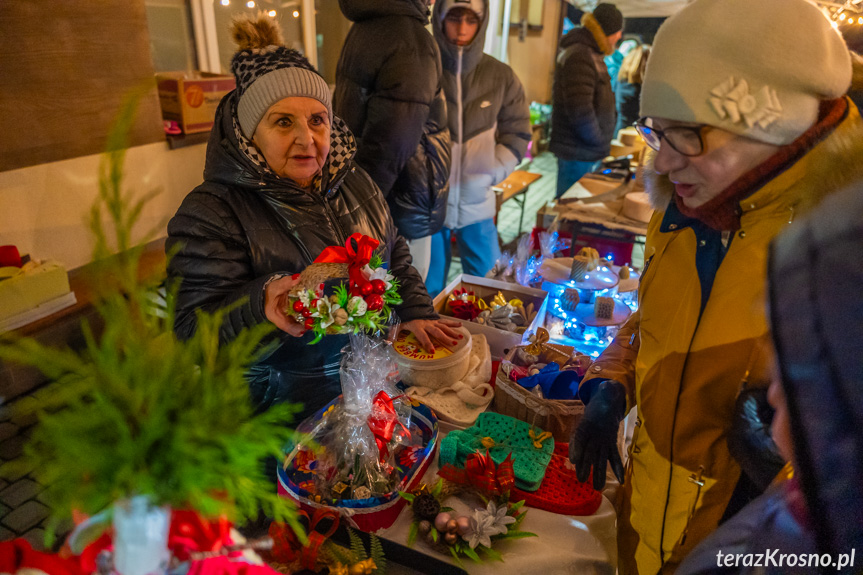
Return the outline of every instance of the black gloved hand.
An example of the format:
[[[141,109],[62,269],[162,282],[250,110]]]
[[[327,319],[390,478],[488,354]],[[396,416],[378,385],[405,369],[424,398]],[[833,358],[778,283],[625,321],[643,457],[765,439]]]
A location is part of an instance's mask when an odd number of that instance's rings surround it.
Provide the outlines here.
[[[784,466],[786,462],[779,452],[770,434],[770,427],[773,417],[774,411],[767,401],[767,388],[746,388],[741,391],[737,398],[731,425],[727,437],[727,442],[730,453],[753,482],[763,491],[768,486]]]
[[[606,467],[609,462],[620,483],[624,482],[623,464],[617,446],[618,428],[625,414],[626,404],[626,390],[622,383],[612,380],[606,380],[599,384],[591,396],[583,417],[573,432],[569,446],[569,458],[576,468],[577,479],[581,482],[586,482],[592,467],[593,471],[593,485],[596,490],[602,490],[606,481]]]

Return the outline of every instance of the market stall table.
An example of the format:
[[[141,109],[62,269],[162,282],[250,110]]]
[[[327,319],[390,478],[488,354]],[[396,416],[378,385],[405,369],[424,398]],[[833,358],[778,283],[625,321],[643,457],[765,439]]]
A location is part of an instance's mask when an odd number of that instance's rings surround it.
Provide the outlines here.
[[[462,567],[472,575],[499,575],[504,573],[523,575],[535,573],[549,574],[616,574],[617,556],[616,531],[616,514],[611,502],[618,485],[610,473],[601,505],[592,516],[567,516],[527,507],[528,513],[520,529],[536,533],[538,537],[531,537],[494,543],[494,549],[503,555],[504,563],[487,559],[482,563],[477,563],[466,557],[462,558]],[[376,535],[404,545],[407,541],[408,533],[412,520],[412,509],[407,505],[393,526],[379,531]],[[419,536],[412,548],[425,554],[454,563],[451,557],[443,555],[434,550]],[[457,497],[449,497],[445,504],[455,509],[459,514],[465,514],[479,505],[464,501]],[[438,480],[436,460],[424,476],[423,482],[431,486]],[[418,565],[418,570],[388,571],[391,575],[415,572],[426,573]]]
[[[587,175],[574,184],[556,203],[543,206],[537,213],[537,227],[547,228],[554,219],[558,219],[560,223],[560,230],[571,233],[574,242],[582,235],[582,243],[600,248],[605,256],[606,244],[617,247],[625,256],[631,252],[630,245],[636,244],[643,245],[649,219],[645,213],[637,219],[628,216],[625,195],[644,191],[638,180],[633,179],[628,182],[591,175]],[[614,257],[617,263],[633,262],[628,257]]]
[[[496,194],[496,211],[499,211],[502,204],[509,200],[514,198],[520,207],[519,235],[522,229],[525,206],[527,192],[530,185],[542,177],[540,174],[529,172],[522,170],[516,170],[501,182],[492,188]]]

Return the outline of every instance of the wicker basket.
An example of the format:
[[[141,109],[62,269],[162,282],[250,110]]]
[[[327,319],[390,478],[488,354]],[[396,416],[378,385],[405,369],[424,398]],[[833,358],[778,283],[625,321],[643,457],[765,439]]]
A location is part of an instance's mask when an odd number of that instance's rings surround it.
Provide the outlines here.
[[[579,400],[551,400],[538,397],[510,379],[503,371],[501,365],[497,369],[494,404],[495,411],[525,421],[542,429],[551,432],[556,442],[568,442],[572,431],[580,420],[584,412],[584,404]],[[516,350],[512,349],[507,355],[506,360],[511,360]]]

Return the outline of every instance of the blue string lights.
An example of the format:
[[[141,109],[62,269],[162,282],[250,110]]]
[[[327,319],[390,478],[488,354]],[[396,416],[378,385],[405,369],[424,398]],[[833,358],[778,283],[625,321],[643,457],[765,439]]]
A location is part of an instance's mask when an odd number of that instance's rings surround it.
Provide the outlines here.
[[[571,280],[560,283],[543,282],[542,289],[549,293],[549,309],[550,315],[548,329],[552,342],[573,346],[579,351],[595,358],[612,342],[617,332],[631,312],[637,309],[637,291],[631,288],[632,282],[626,285],[627,291],[621,292],[616,272],[602,265],[595,272],[587,273],[581,281],[576,282]],[[597,320],[593,315],[593,303],[596,297],[612,297],[615,301],[615,320]],[[561,302],[565,288],[574,288],[578,291],[580,302],[574,311],[565,309]],[[637,283],[638,274],[631,271],[631,278]]]

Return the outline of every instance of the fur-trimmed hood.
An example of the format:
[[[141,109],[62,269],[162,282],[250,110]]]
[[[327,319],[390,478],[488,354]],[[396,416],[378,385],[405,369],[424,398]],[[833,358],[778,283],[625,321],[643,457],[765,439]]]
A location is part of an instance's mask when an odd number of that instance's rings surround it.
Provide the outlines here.
[[[593,50],[601,53],[605,55],[610,55],[614,53],[614,48],[610,44],[599,23],[591,13],[585,13],[581,20],[581,27],[577,27],[570,31],[561,39],[560,48],[562,50],[573,44],[580,43],[587,45]]]
[[[585,13],[581,19],[581,25],[585,28],[590,31],[593,37],[596,42],[600,52],[607,56],[613,54],[615,49],[608,40],[608,38],[599,23],[593,15],[589,13]]]
[[[855,182],[863,179],[863,164],[859,160],[863,155],[863,123],[858,109],[848,100],[849,109],[846,116],[830,135],[816,145],[794,163],[807,162],[807,166],[797,183],[803,189],[808,190],[794,207],[796,215],[806,213],[826,196]],[[654,167],[656,152],[647,148],[647,157],[639,175],[642,179],[653,210],[664,212],[673,198],[674,186],[666,175],[657,174]]]

